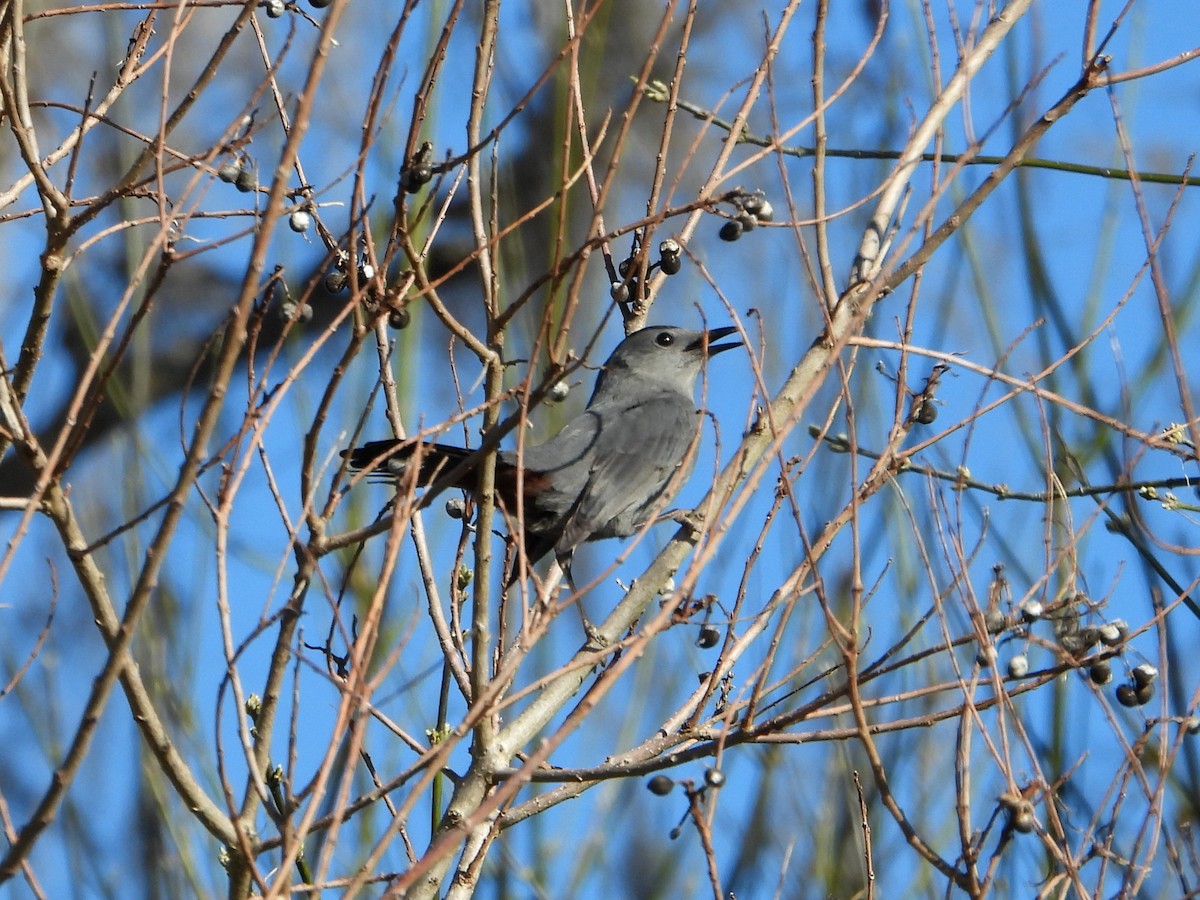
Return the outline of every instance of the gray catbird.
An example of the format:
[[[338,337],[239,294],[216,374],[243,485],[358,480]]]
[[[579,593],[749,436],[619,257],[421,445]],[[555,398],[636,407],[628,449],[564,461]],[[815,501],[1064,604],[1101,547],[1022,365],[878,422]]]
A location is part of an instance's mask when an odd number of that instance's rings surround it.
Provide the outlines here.
[[[519,459],[514,451],[500,451],[496,465],[496,489],[500,506],[515,518],[518,484],[523,492],[525,553],[532,564],[553,549],[568,576],[571,554],[584,541],[634,535],[660,500],[684,459],[698,426],[694,397],[695,385],[705,359],[742,343],[714,343],[737,330],[730,326],[703,332],[668,326],[647,327],[627,336],[604,364],[586,409],[547,442],[525,448]],[[456,487],[473,492],[477,478],[471,467],[444,484],[438,481],[474,451],[446,445],[382,440],[344,451],[353,470],[376,465],[387,478],[402,479],[411,458],[420,457],[417,486]]]

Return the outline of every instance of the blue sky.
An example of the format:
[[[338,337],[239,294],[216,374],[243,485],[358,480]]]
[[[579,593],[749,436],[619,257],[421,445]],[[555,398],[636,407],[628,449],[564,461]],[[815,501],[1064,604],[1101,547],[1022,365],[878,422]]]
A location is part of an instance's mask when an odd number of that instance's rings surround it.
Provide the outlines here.
[[[1131,291],[1121,314],[1046,386],[1149,433],[1183,417],[1172,377],[1160,364],[1162,326],[1149,278],[1139,273],[1147,255],[1128,183],[1032,169],[1009,181],[923,271],[912,343],[965,359],[1018,377],[1040,369],[1087,335]],[[862,573],[868,587],[864,659],[872,659],[934,603],[919,555],[924,543],[955,635],[968,628],[958,569],[985,595],[993,566],[1002,562],[1015,595],[1053,596],[1068,571],[1109,616],[1145,624],[1155,581],[1126,540],[1106,531],[1090,498],[1055,508],[955,493],[949,484],[906,474],[875,498],[861,526]],[[31,699],[0,701],[0,739],[13,748],[5,796],[18,822],[45,781],[45,747],[73,727],[103,651],[47,525],[37,520],[0,592],[1,629],[21,638],[4,656],[10,673],[44,620],[49,555],[62,588],[55,630],[24,685],[46,715],[39,741],[29,740]],[[702,856],[692,831],[670,842],[683,800],[654,798],[632,778],[607,784],[515,830],[499,856],[517,872],[546,852],[558,862],[538,874],[546,896],[606,896],[622,882],[622,852],[668,847],[698,893],[703,890]],[[731,749],[721,762],[732,787],[721,792],[715,830],[735,836],[765,796],[777,804],[762,855],[734,888],[741,897],[772,896],[776,874],[791,859],[783,896],[804,896],[793,879],[838,840],[817,827],[852,798],[848,770],[864,768],[856,744]],[[162,647],[147,633],[142,650],[172,659],[173,691],[192,709],[177,726],[190,760],[211,779],[219,739],[238,790],[243,781],[229,696],[216,711],[223,674],[212,525],[196,499],[170,554],[159,601],[181,609]],[[794,230],[761,229],[727,245],[713,216],[688,246],[755,339],[764,329],[766,387],[774,392],[821,326]],[[1026,396],[941,439],[919,461],[1027,491],[1046,490],[1046,459],[1068,446],[1099,484],[1145,448],[1115,440],[1099,448],[1090,419],[1056,412]],[[1019,122],[1031,121],[1078,78],[1080,4],[1040,3],[973,84],[968,115],[960,109],[946,122],[947,153],[996,126],[981,152],[1003,154],[1016,132],[1005,111],[1024,80],[1045,72],[1018,109]],[[589,766],[650,737],[713,662],[689,626],[667,632],[552,760],[559,766]],[[928,49],[917,4],[897,4],[880,52],[829,115],[830,147],[895,149],[930,100]],[[150,409],[131,429],[80,456],[69,477],[95,536],[162,494],[178,471],[180,426],[198,407],[173,400]],[[386,6],[352,3],[302,159],[322,201],[346,203],[351,182],[337,177],[353,164],[365,91],[386,36]],[[1070,799],[1081,829],[1119,771],[1123,745],[1141,732],[1141,715],[1118,709],[1114,720],[1080,677],[1071,675],[1017,702],[1034,733],[1034,757],[1056,721],[1066,725],[1054,748],[1079,763]],[[232,635],[240,642],[286,600],[295,567],[262,465],[252,465],[235,512],[231,558]],[[405,643],[375,703],[419,739],[435,719],[440,653],[432,640],[411,548],[407,543],[388,595],[387,640]],[[1113,89],[1139,168],[1179,173],[1196,149],[1200,103],[1192,65]],[[708,11],[690,51],[683,97],[713,106],[758,65],[760,10],[733,4]],[[399,339],[394,364],[410,429],[456,411],[444,329],[425,311]],[[123,698],[115,696],[73,797],[77,813],[99,802],[118,823],[135,822],[135,742]],[[717,452],[725,462],[758,405],[747,357],[726,353],[711,370],[706,403],[720,430],[709,423],[696,475],[675,503],[685,508],[702,497]],[[291,518],[299,514],[299,447],[344,340],[336,338],[290,391],[264,436],[267,456]],[[367,169],[377,210],[388,208],[430,26],[419,6],[392,87],[395,104]],[[1194,43],[1179,3],[1138,2],[1109,49],[1118,72],[1168,58]],[[1122,165],[1108,96],[1097,89],[1037,147],[1035,156],[1091,165]],[[532,8],[507,6],[492,111],[497,119],[526,89],[558,47],[526,19]],[[35,219],[10,218],[0,245],[11,296],[0,311],[0,340],[10,364],[17,353],[42,236]],[[314,651],[297,670],[296,772],[302,784],[329,744],[337,698]],[[1196,205],[1185,194],[1160,255],[1182,347],[1195,345]],[[869,450],[887,439],[897,352],[863,349],[852,375],[858,441]],[[438,155],[462,152],[474,31],[459,29],[427,129]],[[772,474],[730,530],[697,587],[729,605],[772,499]],[[821,450],[799,479],[800,521],[810,537],[844,506],[853,486],[847,456]],[[811,107],[811,11],[802,12],[776,64],[773,96],[784,128]],[[63,297],[100,315],[111,307],[122,258],[138,248],[109,238],[69,270]],[[651,321],[697,326],[731,321],[697,266],[690,264],[661,291]],[[955,729],[946,724],[881,740],[903,774],[924,787],[953,765]],[[345,444],[379,372],[369,346],[353,362],[318,450],[328,460]],[[1176,579],[1193,579],[1194,517],[1142,502],[1140,509]],[[746,584],[761,603],[802,556],[797,524],[774,525]],[[811,162],[764,160],[739,182],[766,190],[782,217],[784,171],[803,219],[811,214]],[[869,34],[857,5],[845,4],[829,20],[828,84],[850,71]],[[610,227],[643,216],[653,144],[638,144],[605,217]],[[944,378],[937,429],[964,419],[999,389],[963,368]],[[888,171],[885,161],[830,160],[829,208],[859,201]],[[187,285],[155,311],[157,335],[206,335],[224,301],[189,309]],[[664,524],[585,603],[598,618],[672,533]],[[340,589],[347,560],[330,558],[303,617],[304,640],[320,644],[331,620],[324,594]],[[625,78],[603,70],[618,43],[645,39],[646,21],[625,10],[584,63],[599,81]],[[796,658],[819,649],[828,627],[811,596],[781,634]],[[196,258],[210,268],[197,282],[231,293],[246,264],[246,240]],[[518,683],[561,666],[579,642],[577,619],[566,614]],[[840,283],[848,271],[870,204],[830,223],[831,260]],[[606,274],[594,255],[573,346],[580,349],[608,307]],[[321,260],[320,244],[281,228],[270,261],[304,275]],[[242,82],[213,93],[192,141],[212,140],[242,105]],[[915,864],[882,812],[875,831],[891,865],[880,885],[909,885]],[[120,881],[122,832],[97,835],[115,866],[71,887],[79,897],[110,895]],[[75,385],[61,355],[39,369],[34,421]],[[106,554],[114,594],[121,597],[153,521]],[[362,523],[386,504],[389,488],[363,484],[345,501],[334,527]],[[499,158],[557,159],[558,148],[520,129],[520,119],[498,144]],[[866,334],[894,341],[912,289],[911,281],[878,306]],[[514,294],[546,266],[547,248],[527,244],[523,260],[505,262],[505,290]],[[460,525],[442,516],[439,502],[424,517],[444,577]],[[368,739],[376,767],[394,775],[415,756],[379,728]],[[836,400],[831,379],[784,448],[789,455],[811,451],[806,425],[822,423]],[[843,600],[852,544],[846,531],[821,565],[831,595]],[[931,662],[870,686],[882,696],[940,681],[948,670]],[[586,373],[564,406],[533,411],[534,437],[547,435],[587,397],[592,375]],[[67,871],[73,849],[52,829],[32,857],[39,872]],[[1068,528],[1083,531],[1073,564],[1042,583],[1048,552]],[[238,663],[245,685],[259,690],[271,645],[271,633],[252,642]],[[1138,478],[1179,478],[1192,470],[1163,451],[1151,450],[1135,466]],[[1022,895],[1038,879],[1041,858],[1015,853],[1009,883]],[[281,143],[277,125],[267,124],[248,151],[266,172]],[[996,769],[979,746],[978,828],[984,826]],[[942,792],[903,800],[947,813],[942,850],[953,845],[949,778]],[[686,200],[720,146],[710,133],[677,196]],[[1161,226],[1175,188],[1149,185],[1144,191],[1153,227]],[[582,552],[576,568],[598,573],[621,548],[610,541]],[[41,77],[47,94],[79,101],[78,72]],[[940,202],[938,220],[987,173],[982,166],[968,171]],[[215,181],[202,201],[206,209],[233,209],[248,201]],[[216,237],[244,219],[194,222],[187,247]],[[1127,659],[1160,661],[1160,633],[1137,637]],[[368,544],[354,576],[369,583],[384,550],[380,538]],[[939,3],[939,50],[943,73],[955,63],[953,39]],[[1195,622],[1181,609],[1168,620],[1181,646],[1195,634]],[[895,704],[880,717],[908,715],[952,702],[952,692],[940,702]],[[298,89],[308,54],[296,51],[280,80]],[[596,346],[597,362],[620,340],[619,324],[612,318]],[[907,226],[928,190],[929,166],[916,176]],[[69,32],[82,54],[94,22],[78,16]],[[221,439],[235,431],[245,395],[232,396]],[[198,881],[221,891],[220,874],[201,856]],[[1039,248],[1046,279],[1030,277],[1027,240]],[[378,402],[368,418],[366,437],[387,436]],[[460,382],[475,385],[478,369],[457,351]],[[844,716],[796,725],[795,732],[851,724]],[[605,879],[576,881],[594,852]],[[1184,655],[1175,685],[1195,684],[1194,662]],[[837,678],[803,686],[793,703],[812,699]],[[736,868],[733,839],[717,851],[724,872]],[[253,47],[239,45],[236,65],[253,72]],[[1151,714],[1186,712],[1186,692]],[[295,361],[315,336],[303,333],[286,351]],[[826,649],[799,682],[837,661]],[[908,383],[918,386],[931,364],[916,359]],[[755,130],[771,129],[765,102],[751,120]],[[1053,662],[1051,650],[1032,647],[1033,668]],[[957,537],[972,558],[959,566],[949,548]],[[680,120],[677,153],[699,126]],[[739,678],[753,671],[762,649],[738,662]],[[705,765],[693,762],[671,774],[700,779]],[[513,356],[528,353],[528,336],[514,329]],[[342,230],[347,208],[330,206],[324,215]],[[1,166],[7,186],[20,164],[10,153]],[[398,843],[380,868],[404,868]],[[16,517],[4,512],[0,538],[11,540]],[[422,849],[424,819],[414,816],[411,838]],[[628,96],[615,88],[596,103],[623,104]],[[1170,892],[1172,881],[1159,872],[1150,890]],[[182,841],[207,852],[208,839],[193,834]],[[137,122],[144,110],[126,105],[117,111]],[[846,431],[843,406],[830,431]],[[286,725],[276,753],[287,759]],[[31,193],[5,212],[35,204]],[[338,859],[361,849],[346,840]],[[451,767],[468,764],[464,745]]]

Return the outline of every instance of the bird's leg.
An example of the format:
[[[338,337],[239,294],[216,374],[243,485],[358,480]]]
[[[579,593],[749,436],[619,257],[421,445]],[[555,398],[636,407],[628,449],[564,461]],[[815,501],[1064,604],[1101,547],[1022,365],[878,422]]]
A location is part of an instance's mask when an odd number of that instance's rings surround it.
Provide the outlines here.
[[[556,562],[562,572],[570,593],[574,598],[574,604],[578,611],[588,644],[598,649],[606,646],[608,642],[589,620],[584,610],[581,596],[573,578],[572,567],[573,552],[570,552],[556,556]]]
[[[703,514],[694,509],[674,509],[666,512],[657,517],[656,522],[672,521],[679,525],[688,529],[693,537],[698,536],[704,528],[705,522]]]

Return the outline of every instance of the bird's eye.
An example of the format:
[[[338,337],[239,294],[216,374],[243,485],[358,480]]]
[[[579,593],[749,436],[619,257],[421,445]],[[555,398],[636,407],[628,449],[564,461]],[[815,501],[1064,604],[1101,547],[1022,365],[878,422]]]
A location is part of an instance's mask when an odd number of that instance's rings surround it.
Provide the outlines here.
[[[674,335],[669,332],[661,332],[655,336],[655,343],[661,347],[670,347],[675,341]]]

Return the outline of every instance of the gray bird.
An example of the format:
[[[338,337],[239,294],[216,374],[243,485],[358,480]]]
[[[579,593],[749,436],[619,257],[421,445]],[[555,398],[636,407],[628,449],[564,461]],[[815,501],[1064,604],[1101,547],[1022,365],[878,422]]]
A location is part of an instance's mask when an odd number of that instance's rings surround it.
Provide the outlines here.
[[[702,332],[664,325],[641,329],[625,338],[604,364],[585,410],[554,436],[540,445],[525,447],[520,459],[514,451],[499,451],[496,466],[496,491],[499,505],[515,518],[518,484],[523,493],[525,551],[531,564],[553,550],[569,579],[573,551],[585,541],[627,537],[637,532],[660,501],[685,457],[698,426],[693,390],[706,358],[741,345],[741,341],[719,344],[715,342],[737,331],[729,326]],[[441,444],[383,440],[342,451],[354,470],[375,466],[386,478],[402,480],[412,458],[419,457],[418,487],[456,487],[472,493],[478,480],[472,466],[454,474],[453,480],[442,479],[475,451]]]

